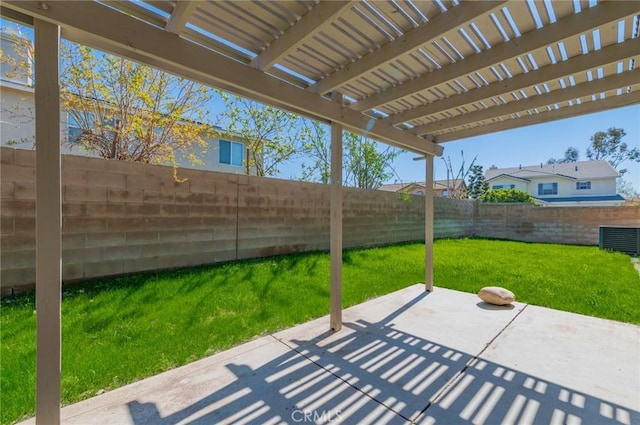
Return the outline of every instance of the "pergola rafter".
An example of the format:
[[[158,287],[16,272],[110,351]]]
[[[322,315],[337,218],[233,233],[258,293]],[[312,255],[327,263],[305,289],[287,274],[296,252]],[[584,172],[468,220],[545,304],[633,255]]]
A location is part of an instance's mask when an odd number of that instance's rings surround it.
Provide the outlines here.
[[[353,0],[348,1],[334,1],[322,2],[306,14],[286,32],[276,39],[264,50],[251,61],[250,65],[258,69],[267,69],[271,67],[279,61],[286,55],[323,28],[329,25],[346,10],[350,8],[357,2]]]
[[[329,123],[338,121],[347,129],[415,152],[439,155],[442,151],[438,143],[472,135],[486,132],[480,128],[506,116],[517,117],[533,103],[538,107],[556,106],[542,102],[572,96],[568,93],[540,97],[540,85],[553,92],[586,82],[583,73],[605,71],[598,79],[620,74],[611,64],[638,59],[638,3],[626,1],[580,2],[554,1],[547,2],[493,1],[460,2],[324,1],[237,3],[231,1],[201,2],[185,0],[159,1],[28,2],[4,1],[6,13],[21,13],[61,25],[63,36],[167,70],[228,91]],[[598,99],[598,109],[606,109],[620,103],[611,96]],[[333,105],[328,96],[333,91],[343,94],[345,106]],[[570,84],[557,82],[568,79],[578,80]]]
[[[599,67],[630,60],[640,55],[640,39],[634,39],[625,44],[614,44],[585,55],[579,55],[556,64],[518,75],[504,80],[499,84],[490,84],[466,92],[462,103],[459,97],[453,96],[392,115],[381,120],[390,124],[397,124],[408,122],[456,108],[465,107],[474,103],[496,97],[503,96],[538,85],[586,72]],[[411,131],[416,133],[421,131],[415,128]]]
[[[450,13],[438,15],[426,25],[420,26],[384,45],[379,49],[372,52],[353,63],[317,82],[309,88],[312,92],[322,94],[330,92],[354,80],[376,68],[383,66],[406,53],[432,42],[456,29],[474,20],[479,15],[489,13],[504,6],[505,0],[490,2],[470,2],[464,3],[459,7],[453,8]]]
[[[174,9],[165,27],[167,31],[172,33],[178,35],[182,32],[186,25],[190,16],[196,7],[197,3],[193,1],[181,0],[176,2],[176,4]]]
[[[352,105],[353,109],[360,111],[367,111],[419,92],[428,87],[433,87],[473,73],[477,71],[486,70],[507,61],[563,41],[605,25],[617,24],[619,20],[638,13],[638,5],[633,2],[606,2],[577,14],[573,14],[550,25],[530,32],[512,40],[494,46],[477,54],[443,67],[397,86],[392,86]]]
[[[511,114],[532,110],[550,105],[554,105],[572,100],[583,98],[587,96],[595,95],[619,88],[625,90],[640,81],[640,70],[634,70],[612,75],[604,78],[586,82],[565,88],[518,100],[464,114],[461,114],[446,120],[440,120],[433,123],[413,128],[411,131],[416,134],[435,134],[444,130],[449,130],[479,122],[483,122]]]
[[[640,84],[635,84],[628,93],[623,93],[619,95],[615,93],[605,93],[608,97],[609,101],[605,102],[601,100],[585,99],[578,104],[568,105],[555,105],[541,111],[526,112],[518,116],[480,125],[455,132],[438,135],[438,139],[442,142],[446,142],[508,130],[514,129],[530,125],[540,124],[562,119],[575,117],[579,116],[637,104],[640,103]]]

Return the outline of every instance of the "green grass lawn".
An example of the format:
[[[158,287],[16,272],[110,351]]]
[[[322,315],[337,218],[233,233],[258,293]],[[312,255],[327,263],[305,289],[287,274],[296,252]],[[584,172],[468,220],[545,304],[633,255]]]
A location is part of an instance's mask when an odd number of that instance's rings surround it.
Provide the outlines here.
[[[94,282],[65,289],[63,300],[62,392],[65,405],[92,396],[100,389],[110,389],[184,364],[238,344],[243,341],[327,314],[329,307],[329,256],[325,253],[310,253],[160,273],[144,274]],[[640,324],[640,278],[626,255],[601,251],[594,247],[588,247],[471,239],[435,241],[435,286],[476,293],[483,286],[495,285],[509,287],[523,302],[615,320]],[[33,295],[3,299],[0,309],[0,422],[6,424],[34,413],[35,364],[35,308]],[[383,248],[349,251],[344,254],[343,287],[344,306],[350,306],[424,280],[424,244],[408,244]]]

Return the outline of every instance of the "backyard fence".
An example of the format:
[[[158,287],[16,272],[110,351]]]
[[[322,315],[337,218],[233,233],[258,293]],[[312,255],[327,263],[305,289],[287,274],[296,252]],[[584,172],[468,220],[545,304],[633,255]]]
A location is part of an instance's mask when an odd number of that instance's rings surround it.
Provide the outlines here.
[[[330,187],[325,185],[186,169],[180,169],[178,173],[183,182],[175,181],[171,167],[64,155],[62,159],[63,233],[63,280],[69,281],[150,270],[173,268],[306,251],[329,250]],[[527,205],[487,205],[469,201],[434,198],[435,238],[480,236],[532,241],[598,245],[598,225],[640,225],[640,209],[619,207],[557,208],[540,208]],[[1,167],[1,265],[0,288],[3,295],[33,288],[35,280],[35,151],[1,147],[0,151]],[[383,245],[424,239],[424,197],[379,191],[344,188],[343,235],[345,248]]]

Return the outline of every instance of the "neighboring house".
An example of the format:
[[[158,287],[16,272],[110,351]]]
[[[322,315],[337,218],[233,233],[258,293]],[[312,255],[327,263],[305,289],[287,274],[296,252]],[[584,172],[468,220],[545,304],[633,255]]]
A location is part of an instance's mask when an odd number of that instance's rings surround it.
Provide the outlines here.
[[[451,193],[466,193],[467,189],[466,183],[460,179],[454,179],[450,180],[435,180],[433,186],[434,192],[434,196],[441,197],[450,197]],[[412,182],[414,183],[391,184],[383,185],[377,190],[396,192],[419,195],[424,195],[426,186],[425,182]]]
[[[35,149],[35,134],[34,87],[30,76],[22,75],[13,75],[9,65],[4,62],[0,64],[0,145],[23,149]],[[194,152],[204,164],[193,164],[186,155],[176,158],[179,167],[200,169],[214,171],[247,174],[248,145],[240,138],[210,138],[205,138],[208,144],[206,151],[200,146],[193,146]],[[61,152],[65,154],[94,156],[79,143],[73,143],[72,140],[81,133],[81,129],[68,113],[61,111]],[[15,48],[16,38],[23,35],[2,28],[0,32],[0,48],[3,54],[16,59]],[[256,175],[256,170],[254,165],[248,174]]]
[[[556,164],[541,164],[537,166],[522,166],[511,168],[497,168],[486,170],[485,179],[491,189],[504,189],[513,188],[529,192],[539,203],[545,206],[583,206],[622,205],[626,200],[616,192],[616,179],[621,175],[606,161],[602,159],[597,161],[586,161]]]

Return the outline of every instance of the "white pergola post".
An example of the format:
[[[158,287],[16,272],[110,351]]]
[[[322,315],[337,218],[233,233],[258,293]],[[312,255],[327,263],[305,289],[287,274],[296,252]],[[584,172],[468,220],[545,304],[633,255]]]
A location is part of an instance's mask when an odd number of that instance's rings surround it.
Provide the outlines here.
[[[429,292],[433,292],[433,250],[434,228],[434,157],[430,155],[426,155],[425,158],[426,167],[425,192],[425,290]]]
[[[36,304],[37,326],[36,367],[36,424],[60,424],[61,377],[61,230],[62,226],[61,197],[60,117],[59,56],[59,26],[37,19],[34,22],[36,61],[35,67],[36,155]]]
[[[330,307],[330,326],[331,330],[336,331],[340,330],[342,326],[342,207],[343,203],[342,192],[342,174],[343,152],[342,134],[343,126],[334,122],[331,125],[331,177],[330,210],[330,266],[331,270]],[[332,96],[333,101],[342,105],[342,95],[334,92]]]

